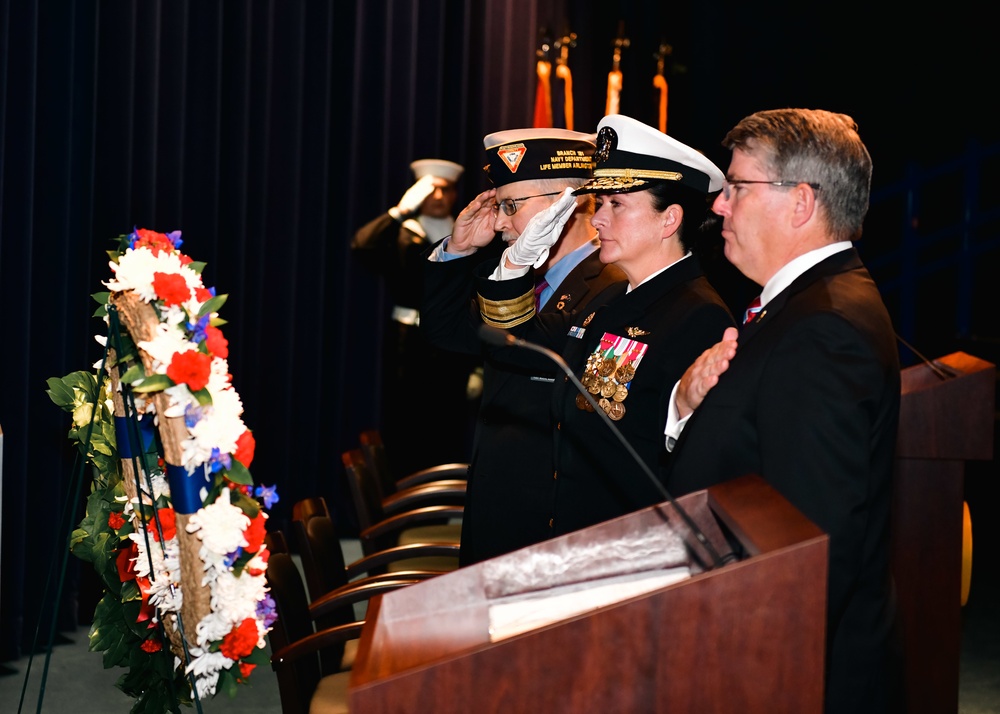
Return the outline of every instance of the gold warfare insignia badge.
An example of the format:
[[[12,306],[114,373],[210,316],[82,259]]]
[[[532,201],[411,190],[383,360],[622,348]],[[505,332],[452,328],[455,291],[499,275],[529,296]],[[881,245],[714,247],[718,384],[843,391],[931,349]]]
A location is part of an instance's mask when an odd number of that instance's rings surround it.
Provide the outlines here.
[[[499,157],[509,169],[512,174],[517,172],[519,166],[526,152],[526,146],[522,143],[503,145],[496,150]]]
[[[649,332],[641,329],[637,327],[628,327],[627,332],[628,336],[633,338],[650,334]]]
[[[582,324],[583,327],[587,327],[595,316],[595,312],[592,312],[585,318]]]

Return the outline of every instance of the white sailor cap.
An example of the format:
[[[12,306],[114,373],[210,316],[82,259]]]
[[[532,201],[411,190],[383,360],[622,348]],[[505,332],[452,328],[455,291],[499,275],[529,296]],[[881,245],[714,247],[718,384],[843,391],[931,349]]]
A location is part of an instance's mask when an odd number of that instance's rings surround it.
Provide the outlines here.
[[[420,179],[427,175],[443,179],[452,183],[456,183],[464,171],[464,167],[457,163],[451,161],[440,159],[422,159],[411,162],[410,167],[413,172],[416,179]]]

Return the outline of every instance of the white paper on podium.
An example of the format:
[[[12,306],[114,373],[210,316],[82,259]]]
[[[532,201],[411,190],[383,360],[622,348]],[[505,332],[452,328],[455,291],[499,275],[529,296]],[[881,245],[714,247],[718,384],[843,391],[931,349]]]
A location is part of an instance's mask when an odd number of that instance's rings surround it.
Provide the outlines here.
[[[501,598],[494,600],[489,609],[490,639],[494,642],[646,593],[676,582],[690,578],[690,570],[686,565],[670,568],[632,573]]]

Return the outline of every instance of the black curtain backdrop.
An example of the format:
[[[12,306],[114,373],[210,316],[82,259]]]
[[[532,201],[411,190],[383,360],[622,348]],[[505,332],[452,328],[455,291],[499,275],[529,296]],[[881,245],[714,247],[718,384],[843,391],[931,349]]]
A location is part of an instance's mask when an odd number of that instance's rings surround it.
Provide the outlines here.
[[[134,227],[183,231],[185,253],[206,263],[205,280],[230,298],[222,310],[234,383],[258,442],[252,472],[257,483],[277,484],[282,499],[271,512],[272,526],[282,527],[296,499],[323,494],[348,532],[354,523],[339,457],[365,427],[378,426],[380,327],[388,312],[382,285],[353,264],[347,247],[353,230],[395,203],[412,181],[407,165],[415,158],[442,157],[466,165],[459,206],[483,189],[481,137],[493,131],[530,125],[535,88],[535,55],[541,32],[579,34],[571,55],[577,130],[593,131],[604,112],[606,79],[619,26],[631,42],[622,57],[622,112],[655,125],[654,52],[662,41],[671,44],[669,132],[726,165],[719,139],[736,120],[755,109],[792,105],[821,106],[854,114],[876,158],[878,182],[897,180],[907,159],[933,160],[960,148],[971,126],[988,118],[954,80],[978,59],[964,55],[981,46],[960,19],[964,51],[935,49],[934,62],[924,61],[924,34],[870,27],[868,15],[838,7],[838,21],[815,12],[721,3],[604,2],[596,4],[546,0],[0,0],[0,275],[5,325],[0,361],[5,384],[0,405],[3,446],[0,659],[16,658],[32,643],[38,618],[56,610],[43,596],[53,592],[65,554],[65,528],[78,522],[84,496],[74,500],[73,455],[66,437],[70,419],[45,396],[45,379],[90,367],[101,356],[92,295],[110,275],[105,250]],[[66,628],[90,619],[97,590],[85,565],[69,557],[59,619]],[[748,287],[722,265],[717,273],[723,293],[741,305]],[[414,419],[434,418],[431,390],[414,408]],[[921,21],[940,41],[949,24],[937,15]],[[950,111],[925,112],[927,87]]]

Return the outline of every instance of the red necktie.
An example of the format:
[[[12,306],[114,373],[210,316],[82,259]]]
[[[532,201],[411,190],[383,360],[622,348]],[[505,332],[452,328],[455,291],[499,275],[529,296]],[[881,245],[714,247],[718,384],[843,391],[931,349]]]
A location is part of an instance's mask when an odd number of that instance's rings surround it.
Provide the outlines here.
[[[762,308],[760,296],[757,296],[750,304],[747,308],[744,315],[743,324],[746,325],[755,316],[760,312]]]
[[[535,285],[535,291],[536,311],[540,310],[541,300],[541,295],[544,290],[548,285],[547,281],[543,278]]]

